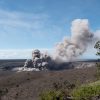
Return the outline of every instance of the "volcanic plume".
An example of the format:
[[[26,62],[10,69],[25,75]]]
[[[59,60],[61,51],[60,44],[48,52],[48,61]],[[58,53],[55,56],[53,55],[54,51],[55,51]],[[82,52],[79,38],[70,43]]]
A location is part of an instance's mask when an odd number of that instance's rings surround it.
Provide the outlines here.
[[[94,35],[96,34],[92,32],[91,31],[89,27],[89,24],[88,19],[74,19],[76,20],[72,21],[71,31],[71,35],[70,39],[67,39],[67,37],[64,37],[64,38],[61,42],[57,43],[56,47],[55,48],[55,52],[54,59],[59,62],[60,61],[66,61],[75,60],[75,58],[79,57],[81,55],[87,50],[88,46],[89,46],[94,43],[95,43],[95,42],[97,39],[100,40],[100,38],[98,38]]]
[[[33,50],[32,58],[33,57],[31,60],[28,60],[25,62],[24,69],[28,70],[26,69],[28,68],[36,68],[40,70],[43,70],[47,68],[48,69],[58,69],[60,67],[64,67],[63,63],[64,64],[66,62],[77,60],[78,57],[84,54],[84,53],[87,49],[87,48],[93,44],[97,41],[100,40],[100,36],[99,36],[100,34],[98,33],[99,34],[98,37],[96,36],[97,32],[100,32],[100,31],[92,32],[89,27],[89,23],[87,19],[74,19],[76,20],[72,21],[71,32],[71,36],[69,40],[67,37],[64,37],[64,38],[61,42],[57,43],[56,47],[54,49],[54,53],[51,54],[51,55],[48,53],[43,52],[42,54],[39,50]],[[21,71],[23,70],[21,67]],[[35,69],[31,69],[33,70]]]

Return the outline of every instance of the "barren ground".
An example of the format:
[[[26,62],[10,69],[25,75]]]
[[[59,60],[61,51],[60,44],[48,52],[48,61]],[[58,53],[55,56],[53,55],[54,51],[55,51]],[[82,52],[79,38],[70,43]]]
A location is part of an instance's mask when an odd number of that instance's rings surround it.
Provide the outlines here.
[[[64,70],[60,71],[49,71],[33,72],[22,72],[18,73],[6,71],[1,71],[0,74],[0,91],[7,91],[7,92],[3,97],[2,95],[1,100],[39,100],[39,95],[42,91],[47,90],[52,88],[52,84],[56,82],[62,82],[67,81],[71,83],[73,83],[77,85],[79,85],[85,83],[91,82],[96,80],[95,76],[96,72],[96,68],[94,67],[92,68],[75,69]]]

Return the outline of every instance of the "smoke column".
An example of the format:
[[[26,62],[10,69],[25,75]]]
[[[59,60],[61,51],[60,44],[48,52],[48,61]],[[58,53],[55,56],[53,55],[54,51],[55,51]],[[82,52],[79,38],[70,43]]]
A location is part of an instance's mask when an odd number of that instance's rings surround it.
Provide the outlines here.
[[[59,69],[64,68],[65,65],[63,65],[65,61],[66,62],[78,60],[76,59],[83,54],[88,48],[89,46],[90,48],[93,43],[93,48],[95,43],[95,42],[99,40],[100,40],[100,30],[96,30],[96,32],[92,33],[89,27],[89,23],[87,19],[74,19],[76,20],[72,21],[71,32],[71,36],[69,40],[67,37],[64,37],[64,38],[61,42],[57,43],[56,47],[54,49],[54,53],[52,54],[47,53],[49,52],[44,52],[42,53],[38,50],[33,50],[33,54],[31,55],[35,54],[34,55],[32,60],[27,60],[23,68],[18,68],[13,70],[17,70],[18,72],[23,71],[34,71],[32,70],[39,71],[40,69],[44,70],[46,68],[51,70],[54,69]],[[69,67],[73,68],[73,66],[68,66],[70,65],[66,66],[69,68]],[[33,66],[28,66],[28,65],[32,65]]]
[[[59,62],[66,61],[70,61],[74,60],[81,55],[86,51],[88,46],[93,42],[96,40],[97,40],[94,35],[95,34],[91,32],[89,27],[89,23],[87,19],[74,19],[76,20],[72,21],[71,31],[71,35],[70,39],[67,39],[67,37],[64,37],[64,38],[61,42],[57,43],[56,48],[55,46],[55,51],[54,55],[55,54],[53,58],[57,61]],[[99,39],[100,41],[100,38]]]

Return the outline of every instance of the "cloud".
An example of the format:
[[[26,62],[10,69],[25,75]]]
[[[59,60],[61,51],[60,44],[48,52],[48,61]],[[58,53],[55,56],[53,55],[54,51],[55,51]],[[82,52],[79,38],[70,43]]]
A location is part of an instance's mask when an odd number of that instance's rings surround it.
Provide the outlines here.
[[[27,58],[31,58],[31,51],[33,50],[29,49],[24,50],[26,49],[22,50],[18,50],[15,49],[11,50],[0,50],[0,59],[20,59],[25,58],[23,59]]]
[[[45,25],[46,21],[48,21],[49,17],[49,16],[44,13],[27,13],[15,11],[7,11],[0,9],[0,27],[1,29],[7,31],[5,32],[9,32],[9,30],[13,30],[14,29],[19,30],[23,30],[23,29],[28,32],[33,32],[31,31],[42,29]]]
[[[32,42],[35,39],[39,40],[37,39],[39,38],[43,40],[48,39],[51,41],[55,39],[55,38],[57,39],[62,36],[62,33],[64,33],[63,29],[58,25],[54,25],[53,21],[49,15],[43,12],[35,13],[30,12],[32,13],[25,12],[13,11],[4,10],[0,9],[0,39],[1,39],[5,40],[6,38],[7,37],[12,40],[12,39],[19,38],[26,38],[30,39],[29,38],[33,39]],[[26,44],[26,41],[25,42]]]

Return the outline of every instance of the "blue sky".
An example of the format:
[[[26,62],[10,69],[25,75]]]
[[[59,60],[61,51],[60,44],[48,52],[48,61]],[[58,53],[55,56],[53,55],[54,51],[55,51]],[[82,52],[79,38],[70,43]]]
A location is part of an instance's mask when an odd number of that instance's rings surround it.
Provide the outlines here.
[[[16,55],[12,55],[11,58],[18,58],[29,57],[28,55],[32,48],[48,49],[52,49],[55,45],[57,42],[61,41],[64,36],[70,36],[71,34],[70,30],[71,24],[71,22],[75,19],[80,18],[84,18],[89,20],[90,26],[92,31],[99,30],[100,28],[100,0],[0,0],[0,48],[1,52],[0,54],[0,58],[8,58],[10,57],[11,51]],[[89,56],[87,54],[84,57],[88,58],[95,57],[94,53],[94,49],[91,54],[93,55]],[[22,52],[22,50],[27,51],[26,56],[23,56],[26,54],[24,54],[20,57],[18,57]],[[10,51],[10,55],[9,53]]]

